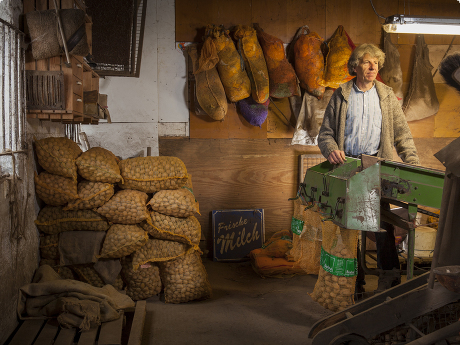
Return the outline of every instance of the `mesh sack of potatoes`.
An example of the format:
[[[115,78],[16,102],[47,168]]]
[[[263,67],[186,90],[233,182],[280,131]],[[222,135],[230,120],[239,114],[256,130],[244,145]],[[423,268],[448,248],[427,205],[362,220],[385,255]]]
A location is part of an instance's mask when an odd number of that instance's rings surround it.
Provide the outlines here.
[[[174,260],[159,263],[160,269],[160,274],[164,285],[165,303],[183,303],[195,300],[200,300],[210,298],[212,290],[208,280],[207,273],[198,251],[192,251]]]
[[[35,172],[34,181],[35,179],[35,189],[37,196],[47,204],[55,206],[60,206],[78,199],[77,186],[77,181],[73,179],[45,172],[41,172],[38,176]]]
[[[152,198],[148,204],[152,210],[163,214],[175,217],[182,217],[182,218],[191,216],[198,212],[199,215],[199,203],[195,199],[194,195],[189,190],[181,188],[176,190],[162,190],[154,194]]]
[[[40,246],[39,244],[40,254],[41,258],[46,259],[59,260],[60,256],[58,248],[59,238],[59,234],[47,235],[41,234],[40,237]]]
[[[91,210],[81,210],[65,211],[61,206],[46,206],[42,209],[41,209],[35,222],[39,230],[47,234],[56,234],[65,231],[81,230],[98,231],[106,231],[109,227],[107,220],[97,213]]]
[[[55,269],[55,270],[59,275],[62,279],[69,279],[74,280],[77,278],[75,274],[69,267],[65,266],[58,266],[53,268]]]
[[[78,173],[87,180],[95,182],[116,183],[122,180],[118,164],[119,160],[111,151],[100,147],[94,147],[81,154],[79,158],[75,161],[78,168]]]
[[[198,245],[201,239],[201,226],[196,217],[192,216],[183,218],[172,217],[153,211],[150,214],[152,220],[151,224],[147,222],[142,222],[141,225],[149,234],[153,238],[175,241],[192,245]]]
[[[313,291],[310,295],[313,299],[327,309],[335,312],[340,311],[354,304],[354,294],[357,271],[357,253],[358,231],[341,228],[330,221],[322,222],[323,242],[321,253],[321,266],[319,271],[318,278]]]
[[[134,271],[132,264],[132,256],[121,258],[122,269],[121,273],[127,287],[126,294],[134,300],[142,300],[156,295],[160,293],[162,289],[162,284],[159,272],[159,267],[153,263],[146,263],[140,266],[138,270]]]
[[[151,156],[147,157],[143,157],[131,158],[120,161],[119,165],[124,182],[119,184],[120,188],[139,190],[147,193],[151,193],[167,189],[176,189],[182,187],[185,183],[187,179],[187,171],[184,162],[177,157],[161,156]]]
[[[143,192],[135,190],[120,190],[105,204],[97,209],[96,211],[107,218],[110,222],[124,224],[137,224],[150,217],[149,216],[146,205],[148,195]]]
[[[112,197],[114,193],[114,189],[113,184],[108,183],[87,181],[83,181],[78,184],[78,194],[79,198],[77,200],[71,201],[64,208],[64,210],[89,209],[97,208],[103,205]]]
[[[294,267],[300,267],[308,274],[319,274],[321,249],[322,245],[322,227],[321,216],[317,211],[317,207],[309,207],[301,203],[301,198],[294,199],[294,213],[291,225],[291,230],[293,234],[293,247],[286,256],[291,261],[295,261]]]
[[[144,245],[148,239],[148,234],[139,225],[131,225],[113,224],[109,229],[106,234],[101,252],[99,256],[101,258],[120,258],[129,255]]]
[[[192,247],[186,244],[173,241],[154,239],[149,239],[145,245],[133,253],[133,268],[135,271],[142,265],[149,262],[157,262],[171,260],[181,256],[185,254],[190,251]]]
[[[72,269],[77,273],[79,280],[96,287],[103,287],[105,284],[103,280],[94,268],[92,263],[88,265],[74,265],[73,264]]]
[[[41,167],[50,173],[75,179],[77,179],[77,171],[76,160],[82,152],[81,148],[73,141],[64,137],[51,137],[38,140],[35,140],[35,148],[39,163]]]

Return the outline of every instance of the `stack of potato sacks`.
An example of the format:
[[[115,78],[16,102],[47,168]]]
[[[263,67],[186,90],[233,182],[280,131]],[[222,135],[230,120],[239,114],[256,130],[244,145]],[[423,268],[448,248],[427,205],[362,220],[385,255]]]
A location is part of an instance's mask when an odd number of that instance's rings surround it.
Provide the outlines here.
[[[158,294],[164,289],[165,302],[178,303],[210,297],[211,291],[206,272],[201,260],[198,244],[201,238],[201,226],[193,214],[199,211],[192,189],[191,180],[182,161],[175,157],[143,157],[121,160],[104,148],[94,147],[83,153],[76,143],[66,138],[48,138],[34,141],[39,164],[45,171],[35,176],[36,195],[47,204],[39,213],[36,224],[41,233],[40,242],[41,264],[50,264],[64,279],[78,279],[95,286],[101,286],[110,283],[118,289],[125,288],[128,295],[134,300],[145,299]],[[99,231],[104,233],[98,253],[94,260],[85,264],[65,266],[62,258],[64,231]],[[102,262],[116,262],[118,266],[112,264],[111,280],[97,266]]]

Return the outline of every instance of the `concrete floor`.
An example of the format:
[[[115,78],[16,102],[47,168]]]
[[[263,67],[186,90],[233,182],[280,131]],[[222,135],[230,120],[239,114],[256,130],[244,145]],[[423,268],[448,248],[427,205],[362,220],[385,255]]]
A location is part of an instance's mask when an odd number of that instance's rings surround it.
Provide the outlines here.
[[[271,345],[280,344],[284,345],[311,344],[308,333],[312,325],[319,320],[333,313],[312,300],[307,293],[312,293],[317,279],[317,275],[300,275],[288,278],[262,278],[254,272],[249,261],[237,263],[214,262],[209,259],[203,259],[213,291],[213,296],[209,300],[179,304],[165,304],[158,295],[147,300],[147,312],[142,345],[179,345],[184,344],[217,345]],[[365,297],[371,297],[378,284],[378,276],[366,275]],[[371,268],[376,266],[375,260],[367,256],[367,265]],[[406,276],[402,275],[402,281],[406,281]]]
[[[250,262],[234,263],[214,262],[205,258],[204,262],[213,291],[212,298],[204,301],[179,304],[166,304],[158,297],[148,298],[146,321],[142,345],[173,345],[177,344],[224,345],[234,345],[251,344],[255,345],[296,344],[312,344],[307,334],[314,323],[332,313],[313,301],[307,294],[312,292],[317,279],[317,275],[305,275],[288,278],[262,278],[253,271]]]

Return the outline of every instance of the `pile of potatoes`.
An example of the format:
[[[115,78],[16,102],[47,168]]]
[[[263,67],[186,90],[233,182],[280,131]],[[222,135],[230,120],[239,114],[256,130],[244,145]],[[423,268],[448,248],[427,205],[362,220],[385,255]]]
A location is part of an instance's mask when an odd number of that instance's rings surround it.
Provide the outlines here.
[[[326,271],[321,267],[316,285],[312,294],[311,295],[312,299],[331,311],[340,311],[347,308],[354,303],[354,296],[356,276],[348,277],[334,275]],[[353,251],[347,248],[343,243],[340,243],[330,250],[330,254],[339,258],[353,258]]]
[[[121,160],[106,148],[94,147],[83,153],[77,144],[66,138],[48,138],[34,142],[39,162],[44,171],[35,177],[37,195],[46,205],[42,207],[35,222],[42,235],[40,244],[41,258],[40,265],[49,264],[65,279],[77,279],[97,287],[104,286],[104,280],[95,268],[93,261],[82,265],[60,266],[59,233],[66,231],[90,230],[106,232],[97,260],[119,260],[121,273],[112,285],[118,289],[126,288],[127,295],[136,300],[144,299],[160,293],[164,287],[163,280],[168,282],[167,302],[176,303],[210,297],[211,291],[199,253],[199,243],[201,239],[201,225],[193,213],[199,213],[198,203],[194,197],[191,179],[182,160],[176,157],[140,157]]]
[[[122,160],[119,165],[122,177],[124,181],[119,184],[122,189],[133,189],[143,191],[147,193],[151,193],[163,190],[175,189],[183,187],[187,180],[187,171],[183,161],[176,157],[159,156],[157,157],[141,157]]]
[[[49,205],[58,206],[64,205],[69,202],[72,202],[78,199],[77,186],[77,181],[71,178],[52,174],[45,172],[41,172],[39,175],[35,174],[34,180],[36,193],[39,198]]]
[[[39,244],[40,253],[41,257],[46,259],[57,260],[59,259],[59,252],[58,248],[59,238],[59,234],[49,235],[43,235],[43,233],[40,237],[40,246]]]
[[[78,168],[78,174],[87,180],[95,182],[116,183],[122,180],[118,164],[119,162],[118,158],[110,151],[100,147],[94,147],[85,152],[75,161]]]
[[[71,178],[75,180],[77,179],[77,169],[75,161],[81,155],[82,151],[80,147],[72,140],[62,137],[52,137],[44,139],[35,140],[35,149],[39,164],[43,169],[52,174]]]
[[[196,213],[199,213],[199,205],[194,196],[193,193],[186,189],[181,188],[176,190],[162,190],[156,193],[149,202],[148,204],[153,211],[157,211],[159,213],[175,217],[182,218],[191,216]]]
[[[133,225],[113,224],[107,232],[100,255],[100,258],[121,258],[129,255],[146,244],[148,237],[147,233],[142,228],[137,225]]]
[[[162,280],[164,285],[165,303],[181,303],[193,300],[205,299],[211,297],[211,287],[207,278],[207,273],[202,263],[199,253],[195,251],[192,251],[174,260],[159,263]]]
[[[64,208],[64,210],[88,209],[92,209],[97,208],[103,205],[113,196],[114,192],[114,188],[113,184],[108,183],[87,181],[83,181],[78,184],[78,199],[69,202]]]
[[[201,238],[201,226],[196,217],[192,216],[181,218],[173,217],[153,211],[150,212],[151,224],[144,222],[140,225],[153,237],[159,239],[170,240],[193,245],[198,245]]]
[[[35,223],[40,231],[47,234],[56,234],[65,231],[83,230],[102,231],[106,231],[109,227],[107,220],[97,213],[91,210],[77,210],[65,211],[61,206],[46,206],[41,209]]]
[[[153,263],[149,263],[142,265],[135,272],[133,269],[132,260],[132,256],[127,256],[121,259],[122,269],[122,277],[127,286],[126,294],[134,300],[142,300],[151,297],[160,293],[162,289],[162,284],[159,272],[159,267]]]
[[[120,190],[105,204],[97,209],[97,212],[107,218],[111,223],[128,224],[137,224],[148,218],[149,216],[146,206],[148,195],[144,192],[133,190]]]

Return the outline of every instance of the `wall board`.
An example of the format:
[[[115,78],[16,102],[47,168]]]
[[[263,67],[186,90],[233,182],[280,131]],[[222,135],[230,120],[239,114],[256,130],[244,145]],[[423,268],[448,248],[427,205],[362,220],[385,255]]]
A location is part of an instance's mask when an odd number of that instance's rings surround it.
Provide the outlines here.
[[[298,156],[304,153],[319,153],[317,147],[302,147],[290,145],[290,139],[212,139],[160,138],[159,144],[160,150],[159,154],[163,156],[175,156],[183,160],[188,171],[192,176],[192,180],[195,197],[200,205],[200,215],[196,215],[202,227],[202,232],[206,242],[206,248],[212,252],[211,217],[211,211],[222,209],[247,209],[260,208],[264,209],[266,238],[270,238],[274,232],[285,229],[289,229],[293,211],[292,204],[288,199],[296,195],[298,184]]]

